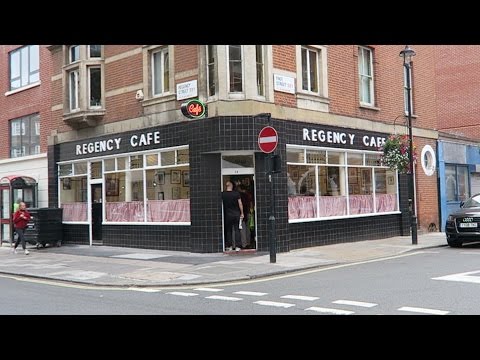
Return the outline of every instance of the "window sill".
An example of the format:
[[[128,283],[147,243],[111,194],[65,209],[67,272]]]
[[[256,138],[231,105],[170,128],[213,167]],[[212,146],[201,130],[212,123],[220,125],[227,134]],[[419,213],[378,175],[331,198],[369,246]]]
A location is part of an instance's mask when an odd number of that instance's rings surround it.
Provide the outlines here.
[[[142,106],[148,106],[163,103],[176,100],[176,94],[169,94],[167,95],[159,96],[143,100],[142,102]]]
[[[8,91],[3,95],[8,96],[27,90],[36,87],[40,85],[41,85],[41,81],[40,81],[33,83],[29,85],[19,88],[14,90]]]
[[[105,109],[89,109],[87,110],[80,110],[73,112],[63,114],[63,121],[74,127],[79,125],[96,126],[98,121],[105,115]]]
[[[297,92],[296,95],[297,99],[306,99],[323,103],[328,104],[329,104],[329,100],[319,94],[307,93],[301,92]]]
[[[329,111],[329,102],[328,98],[326,98],[318,94],[296,93],[297,104],[298,108],[300,108],[318,111],[327,112]]]
[[[382,110],[381,109],[372,105],[364,104],[360,104],[359,107],[363,109],[378,111]]]

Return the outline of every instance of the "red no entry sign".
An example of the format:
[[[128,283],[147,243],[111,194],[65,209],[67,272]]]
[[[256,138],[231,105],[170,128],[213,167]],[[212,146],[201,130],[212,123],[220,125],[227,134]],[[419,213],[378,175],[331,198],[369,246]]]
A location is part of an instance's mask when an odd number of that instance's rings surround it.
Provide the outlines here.
[[[258,138],[258,145],[261,151],[265,153],[269,153],[273,152],[276,148],[278,143],[278,136],[277,132],[274,128],[270,126],[265,126],[260,132]]]

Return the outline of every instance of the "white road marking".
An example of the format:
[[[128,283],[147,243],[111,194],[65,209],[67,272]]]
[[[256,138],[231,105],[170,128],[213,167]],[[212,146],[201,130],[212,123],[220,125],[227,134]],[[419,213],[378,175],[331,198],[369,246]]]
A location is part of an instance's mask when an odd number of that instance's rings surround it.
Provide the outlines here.
[[[313,301],[319,299],[319,297],[304,296],[298,295],[284,295],[286,296],[281,296],[281,298],[294,299],[298,300]]]
[[[375,303],[372,303],[364,302],[345,300],[337,300],[332,302],[336,304],[349,305],[362,307],[366,307],[368,308],[373,307],[379,305]]]
[[[131,287],[127,290],[142,292],[154,293],[155,292],[159,292],[162,290],[147,288],[141,288],[135,287]]]
[[[201,287],[203,288],[196,288],[192,290],[198,291],[213,292],[218,292],[223,291],[223,289],[213,288],[205,288]]]
[[[167,294],[175,295],[180,296],[190,297],[191,296],[196,296],[199,294],[187,292],[168,292]]]
[[[445,315],[449,313],[449,311],[438,310],[434,309],[421,308],[415,307],[402,307],[398,309],[400,311],[404,311],[422,313],[436,315]]]
[[[480,276],[472,276],[470,275],[480,273],[480,271],[474,271],[470,272],[458,273],[444,276],[432,278],[434,280],[441,280],[452,281],[463,282],[476,283],[480,283]]]
[[[480,252],[475,252],[467,251],[463,251],[465,252],[460,252],[460,254],[476,255],[480,255]]]
[[[355,313],[352,311],[343,310],[337,309],[327,308],[315,307],[311,307],[304,310],[308,310],[323,313],[328,313],[338,315],[350,315]]]
[[[212,295],[212,296],[205,297],[208,299],[222,300],[227,301],[239,301],[244,300],[241,298],[225,296]]]
[[[115,255],[109,257],[116,258],[136,259],[146,260],[159,258],[166,257],[170,256],[171,255],[159,254],[155,254],[137,253],[129,253],[131,254]]]
[[[288,308],[296,305],[295,304],[278,302],[268,301],[256,301],[255,304],[266,306],[270,306]]]
[[[243,291],[238,291],[233,293],[235,293],[235,294],[251,296],[262,296],[267,295],[267,293],[259,292]]]

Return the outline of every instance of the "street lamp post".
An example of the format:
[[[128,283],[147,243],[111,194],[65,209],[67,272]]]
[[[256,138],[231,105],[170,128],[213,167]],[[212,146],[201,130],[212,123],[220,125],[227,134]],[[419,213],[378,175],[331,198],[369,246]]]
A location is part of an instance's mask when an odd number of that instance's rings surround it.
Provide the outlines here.
[[[407,45],[400,53],[400,57],[403,57],[403,64],[405,72],[405,77],[406,99],[408,123],[409,147],[409,201],[410,221],[412,241],[412,245],[416,245],[418,243],[417,230],[417,221],[415,205],[414,180],[413,142],[412,123],[412,112],[411,79],[411,65],[412,57],[417,54]]]

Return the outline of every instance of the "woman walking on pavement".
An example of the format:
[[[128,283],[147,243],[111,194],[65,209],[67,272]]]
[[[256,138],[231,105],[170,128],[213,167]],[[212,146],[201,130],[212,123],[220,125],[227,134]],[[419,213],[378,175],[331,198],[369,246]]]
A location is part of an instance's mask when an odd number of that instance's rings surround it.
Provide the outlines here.
[[[16,249],[21,241],[21,243],[26,256],[30,253],[26,248],[26,244],[24,234],[26,228],[29,221],[31,217],[30,213],[26,209],[26,204],[23,202],[21,202],[18,210],[14,213],[13,218],[14,228],[18,235],[18,237],[12,250],[13,253],[17,253]]]

